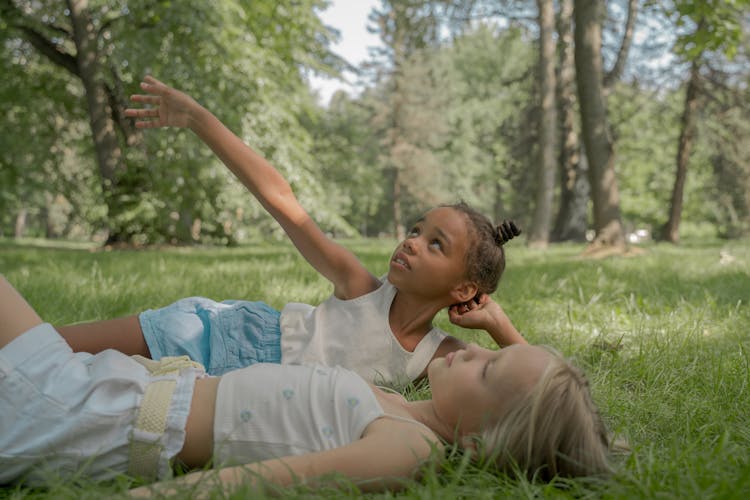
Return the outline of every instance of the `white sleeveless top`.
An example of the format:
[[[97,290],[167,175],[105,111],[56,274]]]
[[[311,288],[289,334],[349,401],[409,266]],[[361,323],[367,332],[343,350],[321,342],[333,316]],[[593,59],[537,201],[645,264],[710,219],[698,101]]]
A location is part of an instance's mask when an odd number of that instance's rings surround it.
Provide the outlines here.
[[[389,323],[389,311],[397,290],[384,276],[379,288],[365,295],[349,300],[342,300],[332,296],[316,307],[307,304],[289,303],[283,309],[280,316],[282,364],[320,363],[329,366],[340,366],[355,371],[368,382],[399,387],[411,382],[421,375],[446,335],[443,331],[433,328],[418,344],[413,353],[404,349],[392,333]]]
[[[214,425],[214,467],[231,464],[240,464],[331,449],[345,445],[359,439],[367,426],[374,420],[385,414],[368,384],[353,372],[342,368],[307,365],[256,364],[223,375],[218,385]]]

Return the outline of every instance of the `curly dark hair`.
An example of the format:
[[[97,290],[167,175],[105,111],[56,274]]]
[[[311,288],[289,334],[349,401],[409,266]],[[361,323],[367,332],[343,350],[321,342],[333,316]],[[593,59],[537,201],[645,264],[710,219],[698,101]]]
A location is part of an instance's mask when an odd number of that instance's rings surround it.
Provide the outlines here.
[[[476,282],[478,286],[477,295],[493,293],[497,288],[500,279],[505,268],[505,254],[503,246],[508,241],[522,233],[513,220],[503,220],[497,227],[485,216],[461,200],[460,202],[441,206],[451,208],[465,215],[468,221],[469,236],[472,240],[469,245],[466,257],[466,271],[468,279]]]

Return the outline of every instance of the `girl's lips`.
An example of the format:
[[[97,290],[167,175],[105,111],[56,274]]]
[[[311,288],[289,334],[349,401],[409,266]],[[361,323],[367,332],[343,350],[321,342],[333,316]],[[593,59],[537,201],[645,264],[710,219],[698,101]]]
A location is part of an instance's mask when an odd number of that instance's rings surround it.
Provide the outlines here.
[[[410,266],[407,258],[402,252],[398,252],[392,259],[392,263],[394,263],[406,269],[410,269]]]

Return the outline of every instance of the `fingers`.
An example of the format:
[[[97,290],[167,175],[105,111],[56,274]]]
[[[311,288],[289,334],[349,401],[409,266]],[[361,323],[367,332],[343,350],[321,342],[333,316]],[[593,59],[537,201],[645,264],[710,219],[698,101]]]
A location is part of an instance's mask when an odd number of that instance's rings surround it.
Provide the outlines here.
[[[137,119],[135,123],[136,128],[153,128],[158,126],[159,112],[159,108],[127,108],[124,113],[126,117],[135,118]],[[144,102],[137,99],[133,99],[133,97],[151,97],[149,96],[132,96],[131,99],[137,102]],[[149,103],[153,101],[145,101]]]
[[[452,306],[449,310],[449,319],[451,323],[456,324],[460,324],[462,319],[462,317],[458,311],[456,310],[456,306]]]
[[[150,75],[145,75],[143,79],[145,83],[152,84],[158,86],[165,86],[165,84],[159,80]]]
[[[161,102],[161,97],[154,95],[149,95],[135,94],[130,96],[130,100],[134,102],[138,102],[140,103],[157,105]]]
[[[126,117],[136,118],[135,124],[136,128],[155,128],[160,126],[159,120],[160,114],[161,99],[167,88],[165,84],[150,75],[146,75],[140,85],[141,89],[148,93],[146,94],[135,94],[130,96],[130,102],[142,104],[153,107],[139,108],[127,108],[124,113]]]
[[[160,126],[159,122],[155,121],[140,121],[140,120],[135,122],[136,129],[137,128],[156,128]]]
[[[131,96],[131,100],[136,100],[139,102],[147,102],[151,103],[150,99],[157,99],[169,89],[164,83],[149,75],[146,75],[140,84],[140,88],[152,95],[137,95]]]
[[[124,113],[126,117],[139,118],[157,118],[159,115],[160,96],[142,95],[132,95],[129,99],[133,102],[156,106],[153,108],[127,108]]]
[[[159,110],[156,108],[129,108],[125,110],[125,116],[129,117],[140,118],[159,117]]]

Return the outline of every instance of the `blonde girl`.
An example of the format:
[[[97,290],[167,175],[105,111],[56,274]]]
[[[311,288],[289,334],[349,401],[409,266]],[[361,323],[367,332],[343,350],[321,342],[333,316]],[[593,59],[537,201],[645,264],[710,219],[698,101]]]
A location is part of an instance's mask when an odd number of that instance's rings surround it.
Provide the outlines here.
[[[484,328],[500,347],[525,342],[501,308],[489,295],[496,289],[505,265],[503,244],[520,232],[512,221],[496,226],[464,203],[441,206],[424,213],[393,252],[386,277],[378,278],[369,272],[352,252],[327,237],[301,206],[287,182],[271,164],[244,143],[206,109],[189,96],[170,87],[148,75],[140,85],[145,94],[131,96],[132,101],[148,107],[126,110],[127,116],[136,118],[137,128],[187,127],[206,143],[278,222],[305,259],[333,285],[333,296],[317,306],[289,302],[280,313],[262,302],[238,301],[217,302],[201,297],[189,297],[164,308],[146,311],[136,316],[58,328],[74,350],[95,353],[107,348],[158,359],[164,356],[186,355],[203,364],[212,375],[260,362],[292,364],[313,362],[352,369],[369,381],[400,385],[424,376],[429,361],[465,347],[464,343],[433,326],[435,314],[448,307],[450,322],[465,328]]]
[[[542,348],[521,343],[495,352],[472,345],[431,361],[427,370],[432,399],[413,402],[374,387],[349,369],[320,366],[257,364],[219,376],[206,376],[201,366],[185,358],[165,358],[158,362],[109,350],[96,354],[74,353],[50,324],[44,322],[1,275],[0,278],[0,484],[45,485],[48,478],[105,480],[126,473],[147,479],[167,481],[175,462],[189,469],[203,469],[167,482],[133,491],[133,495],[171,494],[186,486],[192,494],[221,485],[228,492],[238,484],[318,484],[334,472],[355,482],[363,490],[398,490],[406,480],[417,478],[426,459],[438,459],[446,442],[477,450],[479,455],[496,461],[502,469],[539,477],[595,475],[608,472],[606,434],[584,379],[560,357]]]

